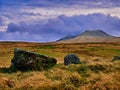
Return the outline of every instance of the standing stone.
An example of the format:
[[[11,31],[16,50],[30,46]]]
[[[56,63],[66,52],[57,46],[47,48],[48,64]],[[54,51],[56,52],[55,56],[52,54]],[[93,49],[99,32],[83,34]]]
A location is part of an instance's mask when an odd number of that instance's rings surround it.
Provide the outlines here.
[[[57,60],[53,58],[52,58],[39,54],[27,51],[16,48],[14,50],[14,56],[11,62],[12,62],[10,69],[11,68],[15,68],[22,71],[31,70],[44,70],[49,68],[53,66],[57,63]]]
[[[74,54],[70,54],[72,53],[69,54],[64,57],[64,65],[68,65],[72,63],[75,64],[79,64],[80,63],[80,59],[78,58],[79,57]]]

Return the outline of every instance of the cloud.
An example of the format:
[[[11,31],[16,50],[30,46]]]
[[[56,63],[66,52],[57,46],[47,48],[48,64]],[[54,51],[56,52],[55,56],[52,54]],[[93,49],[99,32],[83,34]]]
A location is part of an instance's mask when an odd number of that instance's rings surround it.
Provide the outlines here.
[[[11,22],[10,21],[8,17],[0,15],[0,31],[5,31],[7,28],[7,24]]]
[[[120,0],[7,0],[9,1],[4,0],[0,0],[1,8],[0,6],[1,11],[0,15],[0,19],[3,19],[2,21],[0,20],[0,31],[6,31],[8,24],[12,22],[16,23],[23,22],[32,22],[41,21],[46,22],[50,19],[53,19],[58,17],[59,16],[64,15],[70,17],[77,15],[85,15],[95,13],[102,13],[108,15],[106,14],[111,14],[112,16],[116,16],[120,18]]]
[[[91,29],[89,30],[94,30],[98,29],[103,30],[108,33],[112,35],[119,36],[120,36],[120,18],[116,17],[113,17],[108,14],[108,15],[97,13],[93,13],[93,14],[73,16],[69,17],[64,15],[58,16],[59,17],[53,19],[49,19],[47,22],[43,23],[40,22],[42,21],[30,22],[21,22],[15,23],[13,22],[9,24],[6,32],[0,32],[0,40],[13,40],[30,41],[36,41],[43,42],[50,41],[54,41],[66,35],[71,34],[79,34],[86,30]]]
[[[9,6],[7,5],[12,6],[22,6],[27,5],[25,6],[30,6],[39,7],[37,6],[42,7],[54,7],[59,6],[57,7],[62,6],[63,7],[64,5],[64,7],[68,6],[72,6],[76,5],[81,6],[82,5],[84,7],[90,7],[88,8],[97,7],[106,7],[115,6],[119,6],[120,0],[12,0],[8,1],[4,0],[1,0],[1,3],[4,5]]]
[[[46,22],[50,19],[53,19],[58,17],[59,16],[64,15],[68,17],[71,17],[76,15],[80,16],[78,15],[83,15],[83,14],[85,15],[95,13],[102,13],[106,15],[109,14],[112,16],[116,16],[120,18],[120,9],[119,7],[111,8],[89,8],[85,9],[87,8],[72,7],[66,8],[68,7],[52,8],[34,8],[28,7],[30,8],[20,8],[10,9],[12,8],[5,10],[7,11],[1,11],[1,17],[0,17],[1,19],[0,20],[2,24],[0,28],[1,28],[0,31],[6,31],[6,29],[9,23],[12,22],[18,23],[19,22],[31,22],[31,23],[33,22],[40,21],[45,23]],[[2,18],[2,22],[1,20]]]
[[[94,13],[94,14],[83,15],[68,17],[64,16],[60,16],[59,19],[60,20],[64,21],[65,26],[68,26],[69,28],[69,30],[74,31],[70,33],[76,32],[74,33],[81,33],[81,31],[89,29],[92,30],[96,29],[100,29],[105,31],[110,34],[115,35],[117,36],[118,34],[120,37],[120,34],[117,33],[120,32],[120,18],[116,17],[113,17],[109,15],[111,14],[106,15],[98,13]],[[113,33],[114,31],[114,34]]]
[[[39,15],[46,16],[48,18],[50,18],[50,16],[54,16],[53,17],[61,15],[71,16],[84,14],[97,13],[101,13],[108,14],[109,13],[114,16],[119,16],[120,18],[120,11],[119,13],[120,9],[119,7],[111,8],[103,8],[105,9],[101,8],[86,8],[88,9],[84,8],[80,8],[78,5],[77,7],[73,7],[65,8],[67,7],[55,8],[33,8],[29,9],[31,8],[27,9],[21,9],[22,14],[23,13],[27,12],[25,13],[31,13],[36,15],[41,14]]]

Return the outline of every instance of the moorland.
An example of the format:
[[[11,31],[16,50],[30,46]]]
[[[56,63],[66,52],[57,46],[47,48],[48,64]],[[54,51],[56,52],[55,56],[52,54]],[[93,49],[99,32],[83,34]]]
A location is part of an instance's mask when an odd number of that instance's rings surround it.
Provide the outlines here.
[[[120,43],[39,43],[19,42],[0,42],[0,90],[120,90],[120,60],[112,61],[113,57],[116,56],[120,56]],[[57,65],[47,70],[39,71],[28,71],[24,72],[18,71],[14,72],[9,70],[9,68],[11,64],[11,59],[13,58],[14,54],[14,48],[17,48],[15,47],[22,49],[30,51],[35,52],[52,57],[56,58],[57,60]],[[69,53],[75,53],[80,59],[81,63],[79,64],[73,64],[66,66],[64,66],[64,56],[68,54]]]

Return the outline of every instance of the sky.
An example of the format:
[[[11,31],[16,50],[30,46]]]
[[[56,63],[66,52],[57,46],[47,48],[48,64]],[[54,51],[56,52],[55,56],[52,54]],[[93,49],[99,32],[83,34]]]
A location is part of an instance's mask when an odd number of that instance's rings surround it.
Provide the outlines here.
[[[85,31],[86,30],[102,30],[108,33],[108,34],[120,37],[120,0],[0,0],[0,41],[18,41],[47,42],[55,41],[67,35],[74,35],[79,34]]]

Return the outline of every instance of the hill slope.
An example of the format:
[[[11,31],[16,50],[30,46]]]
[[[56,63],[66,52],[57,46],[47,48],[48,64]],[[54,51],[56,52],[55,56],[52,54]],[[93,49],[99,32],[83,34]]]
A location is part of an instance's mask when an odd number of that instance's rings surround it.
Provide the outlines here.
[[[77,36],[76,37],[65,40],[61,40],[58,42],[63,43],[105,43],[116,42],[120,42],[120,37],[118,37],[112,36],[101,30],[94,30],[90,31],[92,30],[88,30],[84,32]]]
[[[76,37],[76,35],[68,35],[64,37],[56,41],[59,41],[71,39]]]

